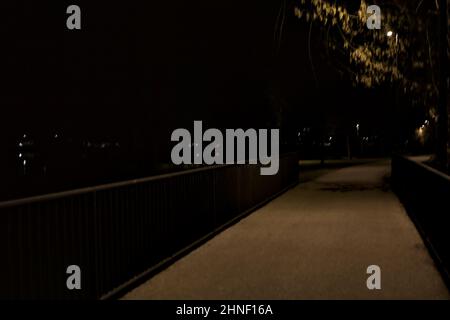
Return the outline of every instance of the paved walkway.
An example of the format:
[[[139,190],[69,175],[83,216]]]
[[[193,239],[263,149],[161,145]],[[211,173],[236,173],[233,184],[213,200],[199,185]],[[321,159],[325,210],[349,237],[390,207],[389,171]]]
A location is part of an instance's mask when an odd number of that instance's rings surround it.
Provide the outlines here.
[[[333,170],[306,183],[302,183],[220,234],[125,296],[124,299],[450,299],[449,294],[418,233],[395,195],[389,190],[385,179],[389,174],[389,162],[379,162]],[[373,264],[381,266],[381,290],[369,291],[366,286],[366,268]]]

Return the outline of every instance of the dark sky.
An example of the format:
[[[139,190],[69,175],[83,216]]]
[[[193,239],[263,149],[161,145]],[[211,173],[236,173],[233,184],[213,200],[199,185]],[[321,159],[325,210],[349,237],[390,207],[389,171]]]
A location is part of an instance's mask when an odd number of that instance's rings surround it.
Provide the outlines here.
[[[3,96],[3,124],[10,129],[57,130],[61,127],[76,131],[82,127],[83,131],[95,134],[128,132],[139,126],[163,126],[171,129],[175,125],[196,119],[211,121],[211,125],[224,126],[265,126],[274,104],[282,102],[304,111],[306,116],[319,108],[330,104],[324,97],[332,97],[346,86],[329,65],[323,62],[313,33],[312,55],[319,85],[314,84],[307,48],[307,27],[293,16],[291,2],[288,1],[280,46],[273,36],[282,0],[221,2],[203,1],[176,1],[154,4],[132,1],[114,5],[106,1],[75,1],[82,8],[82,31],[70,31],[65,28],[65,1],[57,5],[48,2],[24,1],[2,10],[7,26],[2,29],[6,71],[2,72],[6,85]]]
[[[312,31],[310,52],[308,46],[309,26],[295,18],[293,10],[294,1],[275,0],[183,1],[126,1],[119,5],[106,1],[40,1],[22,0],[0,4],[1,67],[0,122],[0,173],[3,183],[0,189],[11,190],[10,179],[21,193],[31,183],[17,180],[15,175],[22,170],[18,161],[18,141],[25,133],[36,141],[34,162],[39,173],[45,164],[49,169],[37,188],[41,192],[152,174],[160,164],[169,162],[172,131],[180,127],[191,128],[194,120],[203,120],[204,127],[229,128],[269,128],[282,127],[282,141],[296,139],[297,129],[304,126],[327,127],[343,127],[363,119],[382,129],[389,116],[386,92],[369,93],[351,88],[349,80],[338,74],[324,51],[318,29]],[[121,150],[113,154],[91,155],[83,160],[81,142],[96,140],[120,141]],[[66,28],[66,8],[72,4],[80,5],[82,12],[82,30],[71,31]],[[56,147],[53,137],[55,133],[70,143]],[[48,176],[53,168],[55,180],[50,181]]]
[[[13,141],[24,133],[43,139],[56,133],[77,138],[104,138],[121,139],[134,150],[147,152],[150,157],[168,153],[171,132],[178,127],[192,127],[192,120],[203,120],[206,127],[230,128],[243,127],[275,127],[280,125],[293,129],[305,125],[325,126],[330,125],[338,126],[362,117],[375,122],[384,117],[383,95],[368,96],[352,88],[347,80],[336,72],[329,58],[324,53],[318,30],[312,30],[310,52],[308,46],[309,26],[294,17],[292,0],[246,1],[233,0],[220,2],[203,0],[191,1],[126,1],[117,6],[108,1],[41,2],[27,0],[1,5],[2,66],[1,137],[2,141]],[[78,4],[82,11],[82,30],[71,31],[66,28],[66,7],[71,4]]]

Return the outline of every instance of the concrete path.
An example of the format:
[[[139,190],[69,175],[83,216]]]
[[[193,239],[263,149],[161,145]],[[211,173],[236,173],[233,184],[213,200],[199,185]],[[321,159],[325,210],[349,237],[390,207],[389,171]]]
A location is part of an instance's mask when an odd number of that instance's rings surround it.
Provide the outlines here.
[[[385,179],[389,174],[389,163],[385,161],[333,170],[306,183],[302,183],[220,234],[125,296],[124,299],[450,299],[450,295],[441,278],[419,235],[396,196],[389,190]],[[381,266],[381,290],[369,291],[366,285],[367,276],[366,270],[369,265]]]

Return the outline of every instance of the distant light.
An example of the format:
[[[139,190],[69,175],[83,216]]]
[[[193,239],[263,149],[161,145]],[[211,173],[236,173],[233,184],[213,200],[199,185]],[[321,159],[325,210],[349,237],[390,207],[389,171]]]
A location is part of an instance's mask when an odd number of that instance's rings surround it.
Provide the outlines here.
[[[24,145],[21,143],[19,143],[19,147],[22,147]]]
[[[392,37],[393,33],[393,31],[388,31],[387,34],[388,37]]]
[[[424,127],[425,126],[420,126],[422,127],[418,128],[417,133],[420,138],[422,138],[424,135],[424,130],[425,132]]]
[[[19,156],[19,158],[22,158],[22,153],[20,153]]]
[[[26,160],[23,160],[23,164],[24,166],[28,163],[27,162]]]
[[[54,137],[56,139],[60,136],[57,134],[55,134]]]
[[[23,136],[24,139],[28,137],[27,136],[25,133]]]

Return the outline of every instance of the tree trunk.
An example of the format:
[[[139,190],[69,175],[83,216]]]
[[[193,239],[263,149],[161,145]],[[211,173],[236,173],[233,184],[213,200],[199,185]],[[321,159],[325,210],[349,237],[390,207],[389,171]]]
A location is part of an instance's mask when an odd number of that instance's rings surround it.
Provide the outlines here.
[[[350,160],[352,159],[351,146],[350,140],[350,136],[351,135],[347,134],[346,139],[347,155],[347,159]]]
[[[448,56],[448,7],[447,0],[439,0],[440,21],[439,42],[440,72],[439,91],[438,119],[437,128],[437,146],[436,155],[440,166],[446,173],[448,170],[448,156],[447,149],[449,134],[448,100],[448,75],[449,71]]]

